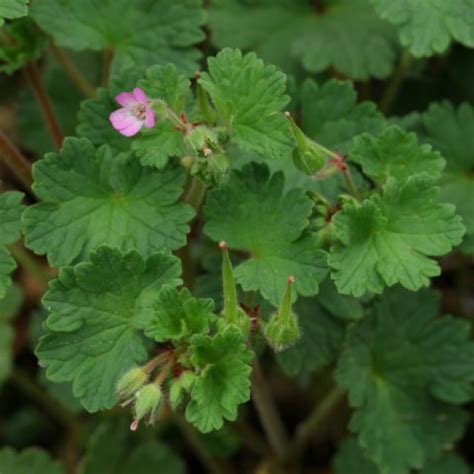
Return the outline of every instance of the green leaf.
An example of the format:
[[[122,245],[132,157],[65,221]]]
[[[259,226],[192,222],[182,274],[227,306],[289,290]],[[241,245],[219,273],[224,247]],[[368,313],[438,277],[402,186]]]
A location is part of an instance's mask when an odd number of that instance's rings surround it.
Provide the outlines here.
[[[43,53],[47,46],[48,40],[46,36],[40,31],[32,20],[28,17],[17,20],[2,27],[2,35],[0,38],[0,72],[11,74],[25,66],[28,62],[37,60]],[[0,10],[0,27],[2,22]]]
[[[99,88],[95,98],[82,101],[78,115],[78,120],[77,133],[79,137],[87,138],[96,146],[107,144],[114,152],[129,151],[133,140],[118,133],[112,126],[108,118],[112,112],[120,107],[115,101],[111,92],[103,88]]]
[[[184,464],[169,447],[153,439],[136,442],[130,434],[127,426],[120,422],[116,423],[109,422],[100,424],[89,439],[85,456],[83,474],[150,474],[150,469],[165,469],[167,474],[185,474]]]
[[[191,348],[193,354],[192,359],[193,365],[201,371],[196,378],[191,393],[191,399],[186,410],[186,419],[204,433],[222,428],[224,420],[236,421],[238,405],[249,400],[250,396],[250,377],[251,368],[249,364],[253,357],[253,353],[247,348],[240,331],[234,327],[229,328],[213,336],[197,335],[193,336]]]
[[[462,433],[467,417],[464,410],[444,402],[460,404],[470,399],[472,395],[474,344],[470,340],[470,325],[467,321],[448,317],[436,318],[439,304],[436,294],[430,290],[411,293],[398,287],[385,292],[376,304],[373,313],[350,326],[336,373],[338,384],[349,391],[349,404],[356,409],[350,423],[350,429],[358,434],[359,443],[382,472],[389,474],[405,474],[412,468],[421,468],[428,459],[438,456],[445,445],[453,443]]]
[[[316,236],[303,233],[307,227],[313,204],[302,189],[293,189],[285,194],[283,173],[279,172],[271,176],[266,166],[253,164],[244,167],[242,171],[234,171],[231,175],[229,181],[219,189],[214,189],[209,193],[205,208],[207,219],[204,232],[216,241],[226,241],[228,247],[248,252],[251,257],[235,268],[234,275],[245,291],[257,290],[274,305],[278,305],[285,291],[289,274],[297,279],[294,287],[298,293],[304,296],[310,296],[318,293],[318,283],[322,281],[326,274],[326,255],[319,247]]]
[[[20,307],[23,299],[21,290],[16,285],[8,288],[4,297],[0,301],[0,386],[6,380],[10,373],[12,362],[12,347],[14,336],[14,331],[9,323]]]
[[[294,308],[294,311],[298,318],[301,336],[293,346],[282,352],[276,353],[277,360],[284,372],[293,377],[297,376],[306,381],[314,373],[334,362],[339,352],[345,334],[345,324],[331,315],[320,306],[315,298],[311,299],[299,299]]]
[[[63,468],[56,462],[52,460],[46,452],[36,448],[27,448],[21,452],[17,452],[12,449],[7,447],[0,451],[0,472],[3,474],[64,474]]]
[[[142,88],[148,96],[154,99],[162,99],[177,115],[185,110],[187,103],[191,101],[192,97],[190,86],[190,82],[184,75],[179,73],[174,64],[168,64],[164,66],[160,65],[154,66],[148,69],[145,74],[145,78],[138,81],[138,87]]]
[[[445,162],[440,153],[434,150],[428,145],[418,145],[416,134],[404,132],[397,127],[390,127],[385,130],[381,136],[377,138],[367,134],[362,134],[354,139],[354,145],[350,155],[350,159],[360,165],[366,175],[382,184],[386,183],[389,177],[394,177],[401,183],[410,177],[424,172],[429,175],[435,180],[440,178]]]
[[[213,318],[214,302],[210,299],[197,299],[192,297],[190,292],[185,287],[179,291],[174,288],[169,286],[164,286],[160,291],[156,298],[152,300],[150,311],[149,320],[145,332],[147,336],[159,342],[164,342],[170,340],[179,340],[197,334],[206,334],[209,330],[209,323]]]
[[[184,141],[183,133],[175,128],[171,121],[161,121],[154,127],[150,129],[144,129],[132,143],[132,148],[140,159],[143,166],[153,166],[160,169],[166,166],[170,157],[176,156],[181,157],[186,153],[186,149]]]
[[[214,0],[209,11],[209,17],[212,33],[212,40],[220,48],[227,46],[253,50],[266,61],[293,72],[302,64],[309,72],[321,72],[332,66],[350,78],[364,80],[371,76],[380,78],[387,77],[392,70],[395,57],[395,48],[396,38],[394,29],[388,24],[378,18],[368,0],[333,0],[325,7],[323,12],[317,12],[309,0],[255,0],[250,3],[243,0]]]
[[[446,101],[440,103],[431,104],[428,110],[421,115],[419,131],[421,140],[429,143],[443,154],[446,160],[446,168],[441,181],[441,195],[443,199],[454,204],[457,211],[461,216],[466,227],[466,236],[460,249],[474,255],[474,179],[473,175],[474,165],[474,135],[472,131],[474,127],[474,107],[469,104],[465,103],[456,108],[450,103]]]
[[[16,191],[11,191],[0,194],[0,299],[5,296],[6,289],[10,286],[11,282],[10,274],[16,268],[16,264],[9,252],[6,246],[13,243],[20,238],[21,224],[20,218],[24,208],[21,202],[23,198],[23,194]]]
[[[381,471],[378,470],[376,466],[367,456],[358,444],[356,438],[351,437],[342,441],[339,446],[338,452],[334,460],[334,464],[335,474],[347,474],[351,473],[364,474],[380,474]]]
[[[452,473],[461,474],[468,474],[472,473],[472,469],[465,463],[465,461],[454,453],[446,453],[441,456],[437,459],[428,462],[425,466],[420,472],[420,474],[448,474]]]
[[[114,155],[106,145],[96,151],[87,139],[67,138],[59,155],[52,153],[35,164],[33,172],[35,178],[34,189],[41,202],[29,207],[24,214],[24,221],[27,246],[39,254],[47,254],[50,262],[55,266],[73,263],[87,258],[90,252],[104,243],[126,250],[134,248],[146,256],[158,250],[173,250],[185,244],[188,222],[195,213],[190,206],[176,202],[182,192],[186,173],[181,168],[171,167],[161,171],[143,168],[132,154]]]
[[[300,101],[301,109],[301,127],[308,136],[325,146],[333,149],[337,148],[342,153],[349,153],[352,147],[353,138],[364,132],[377,136],[383,129],[385,120],[374,103],[367,101],[357,103],[357,95],[352,82],[331,80],[320,85],[311,79],[307,79],[302,86]]]
[[[120,74],[130,67],[143,72],[145,68],[155,64],[175,63],[178,68],[187,74],[191,74],[196,70],[199,53],[193,46],[202,40],[204,35],[200,27],[205,22],[200,0],[183,0],[178,3],[173,0],[137,0],[132,3],[126,0],[104,0],[98,3],[92,0],[78,2],[74,0],[42,0],[31,5],[31,14],[41,27],[56,40],[57,44],[74,50],[110,50],[114,52],[111,68],[112,75]]]
[[[429,284],[429,278],[440,274],[439,265],[429,256],[438,256],[448,253],[452,247],[460,243],[465,230],[452,205],[439,202],[439,188],[435,187],[431,178],[426,173],[408,178],[403,185],[393,178],[389,178],[383,189],[383,196],[375,194],[360,204],[349,203],[333,217],[333,230],[338,241],[332,246],[328,261],[333,270],[332,276],[340,293],[361,296],[368,291],[381,293],[385,286],[391,286],[398,283],[413,291]]]
[[[5,19],[13,19],[22,17],[28,14],[28,0],[2,0],[0,7],[0,28],[3,24]]]
[[[273,66],[267,66],[253,53],[243,54],[238,50],[224,49],[214,58],[208,58],[208,65],[209,73],[203,73],[199,82],[211,98],[224,123],[226,129],[237,145],[244,150],[252,151],[268,158],[286,153],[291,149],[292,141],[288,123],[281,111],[289,103],[289,97],[285,95],[286,85],[286,77]]]
[[[428,57],[436,53],[443,53],[449,46],[453,39],[469,47],[474,47],[474,19],[473,14],[474,0],[451,0],[447,2],[443,0],[401,0],[395,2],[391,0],[371,0],[371,1],[380,17],[387,20],[391,23],[398,26],[401,45],[408,48],[415,57]]]
[[[147,356],[146,347],[139,331],[149,322],[141,309],[164,284],[175,286],[179,285],[180,266],[177,258],[159,252],[144,260],[135,250],[124,254],[115,249],[101,247],[90,255],[90,261],[81,263],[74,267],[62,267],[57,279],[52,282],[42,302],[50,314],[46,323],[48,331],[41,339],[36,352],[39,359],[47,369],[47,375],[50,380],[57,382],[73,381],[73,391],[76,397],[80,398],[85,408],[90,412],[112,407],[117,401],[115,390],[116,384],[121,375],[135,365],[144,362]]]

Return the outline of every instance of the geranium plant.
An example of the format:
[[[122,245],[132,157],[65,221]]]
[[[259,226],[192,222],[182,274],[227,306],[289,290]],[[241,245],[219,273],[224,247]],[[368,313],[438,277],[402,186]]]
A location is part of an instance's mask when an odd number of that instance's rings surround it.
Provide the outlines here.
[[[1,73],[0,146],[2,189],[0,196],[0,292],[1,474],[138,474],[200,472],[212,473],[469,474],[474,370],[474,343],[471,338],[474,238],[474,87],[474,0],[271,0],[134,0],[0,0],[0,69]]]

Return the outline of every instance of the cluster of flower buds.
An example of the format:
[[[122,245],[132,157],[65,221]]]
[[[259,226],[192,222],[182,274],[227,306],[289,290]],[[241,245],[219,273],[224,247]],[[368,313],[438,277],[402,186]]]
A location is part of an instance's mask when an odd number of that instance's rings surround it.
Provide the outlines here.
[[[161,413],[163,406],[164,398],[161,386],[164,380],[167,378],[171,371],[173,361],[169,358],[159,372],[154,380],[150,382],[150,377],[154,370],[167,357],[163,358],[163,354],[152,360],[143,367],[135,367],[126,372],[120,379],[117,385],[117,393],[123,407],[133,403],[134,419],[130,427],[131,431],[136,431],[141,420],[145,420],[150,424],[156,423]]]

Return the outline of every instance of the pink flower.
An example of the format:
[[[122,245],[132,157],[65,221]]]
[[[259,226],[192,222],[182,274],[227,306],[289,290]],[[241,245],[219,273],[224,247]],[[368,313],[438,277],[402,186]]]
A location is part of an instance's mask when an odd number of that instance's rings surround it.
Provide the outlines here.
[[[123,107],[110,114],[109,119],[112,125],[118,132],[127,137],[135,135],[144,126],[151,129],[155,123],[155,115],[153,110],[150,105],[146,96],[142,89],[137,87],[131,93],[127,92],[123,92],[117,95],[114,99]]]

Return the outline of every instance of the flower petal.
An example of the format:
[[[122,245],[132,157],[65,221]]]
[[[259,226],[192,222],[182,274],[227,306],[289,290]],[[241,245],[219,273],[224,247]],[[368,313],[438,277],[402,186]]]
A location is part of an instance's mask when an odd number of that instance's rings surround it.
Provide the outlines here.
[[[112,125],[115,129],[120,130],[128,127],[137,121],[140,122],[138,118],[132,114],[126,108],[122,108],[115,111],[110,114],[109,119]]]
[[[147,128],[151,128],[154,127],[155,123],[155,114],[152,108],[148,106],[146,108],[146,112],[145,125]]]
[[[137,102],[137,100],[134,95],[133,93],[125,92],[121,92],[121,93],[116,96],[115,95],[115,100],[121,105],[125,107],[132,105]]]
[[[124,136],[128,137],[132,136],[139,132],[142,127],[144,123],[141,121],[137,119],[138,120],[127,127],[118,131]]]
[[[148,100],[146,95],[142,89],[138,87],[137,87],[133,89],[133,94],[135,98],[137,101],[146,105],[148,105]]]

